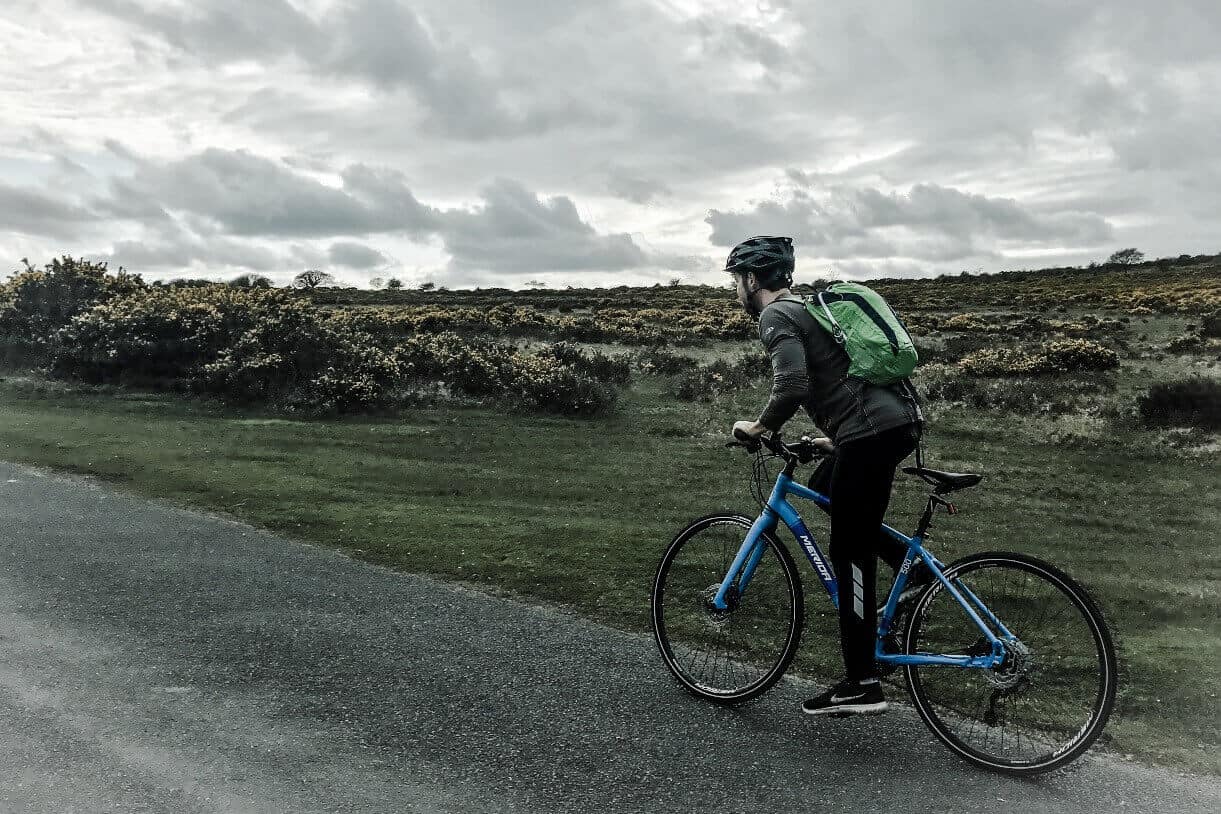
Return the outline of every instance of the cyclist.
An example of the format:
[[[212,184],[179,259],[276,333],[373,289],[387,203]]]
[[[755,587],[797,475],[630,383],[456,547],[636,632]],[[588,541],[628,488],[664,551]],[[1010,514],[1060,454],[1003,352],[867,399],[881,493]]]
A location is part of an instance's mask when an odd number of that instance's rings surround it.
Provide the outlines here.
[[[916,449],[925,420],[910,381],[882,387],[846,375],[850,361],[846,352],[806,310],[803,300],[791,292],[794,257],[791,237],[756,236],[733,247],[725,268],[736,280],[738,301],[750,316],[759,318],[759,337],[772,359],[773,381],[770,399],[758,420],[736,421],[733,430],[754,437],[778,430],[802,406],[827,437],[814,442],[834,456],[824,460],[811,478],[810,487],[831,497],[831,560],[836,573],[841,644],[846,671],[845,678],[827,691],[802,703],[805,714],[852,714],[884,712],[887,707],[874,657],[877,623],[875,584],[878,556],[897,570],[907,549],[881,531],[897,466]],[[912,573],[913,586],[928,579],[924,574]]]

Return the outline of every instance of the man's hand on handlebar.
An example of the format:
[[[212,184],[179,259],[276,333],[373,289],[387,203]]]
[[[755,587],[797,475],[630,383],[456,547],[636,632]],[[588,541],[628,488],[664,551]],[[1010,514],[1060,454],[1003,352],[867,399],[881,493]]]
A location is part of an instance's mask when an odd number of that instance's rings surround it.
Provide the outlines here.
[[[834,454],[835,450],[835,446],[829,438],[821,437],[819,438],[813,438],[809,439],[812,444],[826,454]]]
[[[761,445],[778,454],[797,457],[801,462],[806,462],[818,456],[835,454],[835,447],[829,438],[812,438],[804,436],[795,444],[786,444],[781,441],[779,432],[769,435],[767,428],[755,421],[739,421],[734,424],[732,430],[733,440],[725,446],[740,446],[752,451],[758,450]]]
[[[758,438],[769,430],[757,421],[749,420],[744,420],[735,422],[732,429],[731,434],[735,439],[752,445],[756,443]]]

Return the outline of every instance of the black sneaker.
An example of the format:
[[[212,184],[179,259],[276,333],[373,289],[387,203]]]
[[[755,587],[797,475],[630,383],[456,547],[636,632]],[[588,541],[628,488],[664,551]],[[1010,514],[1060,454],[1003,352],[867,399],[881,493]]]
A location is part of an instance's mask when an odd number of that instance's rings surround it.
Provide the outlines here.
[[[827,691],[802,703],[802,712],[812,715],[830,715],[843,716],[861,714],[875,714],[884,712],[889,708],[882,692],[880,681],[875,678],[859,682],[849,679],[845,679]]]

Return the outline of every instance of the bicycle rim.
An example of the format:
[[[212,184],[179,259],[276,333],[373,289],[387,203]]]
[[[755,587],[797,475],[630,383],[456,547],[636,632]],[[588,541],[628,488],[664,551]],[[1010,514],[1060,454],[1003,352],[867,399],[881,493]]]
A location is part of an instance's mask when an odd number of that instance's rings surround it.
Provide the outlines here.
[[[739,703],[752,699],[771,687],[783,674],[798,647],[803,619],[803,600],[795,566],[787,551],[772,537],[764,536],[765,551],[747,587],[741,595],[732,594],[730,611],[718,613],[710,603],[753,521],[745,516],[726,514],[700,518],[685,529],[672,542],[659,565],[652,596],[652,615],[656,641],[668,669],[689,692],[719,703]]]
[[[1104,619],[1087,593],[1068,576],[1038,559],[1012,554],[982,554],[962,560],[946,568],[946,577],[961,591],[964,584],[1018,640],[1006,642],[1007,658],[998,669],[986,670],[939,666],[905,667],[909,690],[918,713],[934,733],[956,753],[976,765],[1011,774],[1031,775],[1053,770],[1077,758],[1100,736],[1114,703],[1117,670],[1114,649]],[[990,652],[986,639],[955,599],[938,583],[919,599],[905,635],[905,652],[983,655]]]

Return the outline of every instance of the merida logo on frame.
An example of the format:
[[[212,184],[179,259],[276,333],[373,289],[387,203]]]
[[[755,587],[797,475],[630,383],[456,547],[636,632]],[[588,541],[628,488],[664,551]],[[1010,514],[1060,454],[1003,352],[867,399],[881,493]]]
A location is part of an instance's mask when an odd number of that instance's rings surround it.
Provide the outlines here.
[[[824,581],[830,582],[832,577],[820,553],[809,535],[801,534],[799,539],[809,558]]]

